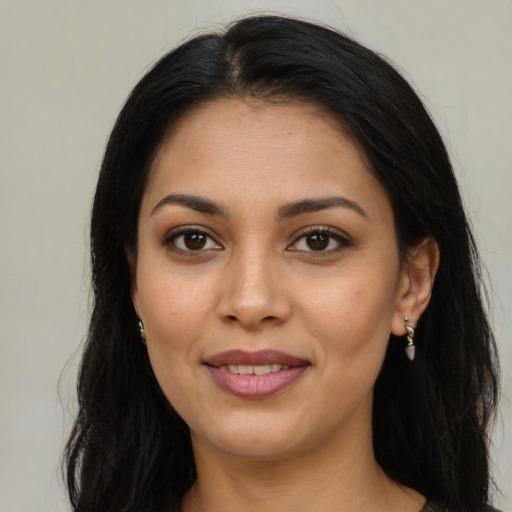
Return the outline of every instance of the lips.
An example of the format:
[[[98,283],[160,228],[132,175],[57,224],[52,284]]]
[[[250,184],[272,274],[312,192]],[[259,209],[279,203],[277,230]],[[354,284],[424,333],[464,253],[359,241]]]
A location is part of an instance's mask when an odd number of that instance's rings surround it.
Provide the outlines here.
[[[236,396],[247,398],[262,398],[271,396],[286,388],[298,380],[309,367],[308,361],[302,359],[280,351],[270,350],[251,352],[240,350],[231,350],[214,355],[206,359],[204,363],[215,383],[223,390]]]
[[[253,352],[248,352],[241,350],[230,350],[215,355],[206,359],[205,364],[219,368],[220,366],[237,365],[261,366],[275,364],[283,366],[294,367],[309,365],[308,361],[299,358],[283,352],[274,350],[264,350]]]

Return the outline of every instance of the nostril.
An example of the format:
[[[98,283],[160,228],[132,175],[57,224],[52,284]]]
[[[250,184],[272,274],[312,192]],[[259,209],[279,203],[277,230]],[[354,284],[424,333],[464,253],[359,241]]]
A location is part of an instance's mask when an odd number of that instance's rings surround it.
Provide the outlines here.
[[[224,318],[225,321],[229,323],[235,323],[239,321],[248,327],[257,327],[257,325],[267,324],[275,322],[278,320],[278,316],[269,315],[262,318],[256,319],[247,319],[243,320],[236,315],[226,315]]]
[[[264,326],[276,325],[288,319],[291,313],[291,304],[286,294],[279,290],[270,289],[270,286],[257,286],[252,284],[246,280],[240,285],[239,280],[235,280],[223,292],[216,309],[216,313],[223,322],[234,325],[238,323],[252,330]]]

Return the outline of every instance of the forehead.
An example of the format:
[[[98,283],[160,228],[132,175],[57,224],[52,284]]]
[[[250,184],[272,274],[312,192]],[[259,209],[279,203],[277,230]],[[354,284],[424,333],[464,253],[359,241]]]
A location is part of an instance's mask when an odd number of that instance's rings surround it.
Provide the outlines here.
[[[205,102],[191,108],[170,128],[157,152],[157,157],[171,148],[187,145],[189,150],[200,151],[202,145],[206,150],[217,149],[220,154],[229,138],[239,143],[245,138],[245,148],[249,150],[259,144],[264,144],[267,148],[295,144],[306,151],[320,138],[326,139],[326,145],[334,140],[354,146],[362,160],[365,160],[364,152],[354,140],[350,137],[341,120],[326,112],[324,108],[313,103],[281,97],[265,100],[249,97],[238,97],[234,98],[220,98]],[[233,146],[230,151],[236,152]]]
[[[364,192],[371,195],[371,201],[383,202],[389,207],[385,191],[368,169],[363,152],[346,133],[339,122],[323,112],[316,105],[300,102],[282,102],[272,103],[258,100],[220,99],[200,105],[186,114],[167,136],[160,148],[153,163],[146,192],[156,196],[172,192],[202,194],[223,202],[236,194],[273,196],[278,200],[295,200],[299,197],[332,195],[333,189],[345,195],[352,195],[354,200]]]

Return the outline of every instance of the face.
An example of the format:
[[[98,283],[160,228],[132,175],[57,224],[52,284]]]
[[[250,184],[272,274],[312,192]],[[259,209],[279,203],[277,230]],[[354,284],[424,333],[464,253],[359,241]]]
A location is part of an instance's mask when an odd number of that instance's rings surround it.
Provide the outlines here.
[[[312,450],[326,443],[357,442],[357,437],[370,435],[372,392],[393,326],[403,324],[402,298],[408,281],[400,265],[392,210],[384,189],[367,169],[357,146],[331,121],[306,104],[271,104],[227,99],[210,102],[189,113],[162,146],[153,164],[140,209],[137,258],[131,258],[134,273],[133,290],[134,305],[147,333],[147,349],[157,379],[166,396],[191,429],[194,446],[239,456],[271,458]]]

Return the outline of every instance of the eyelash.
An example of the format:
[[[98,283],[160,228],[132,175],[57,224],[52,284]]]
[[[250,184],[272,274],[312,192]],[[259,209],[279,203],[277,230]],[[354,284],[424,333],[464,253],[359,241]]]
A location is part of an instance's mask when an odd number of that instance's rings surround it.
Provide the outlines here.
[[[193,226],[181,226],[170,233],[164,238],[162,245],[171,251],[180,255],[183,255],[191,257],[197,257],[215,250],[221,250],[222,247],[207,230],[198,228]],[[187,235],[197,235],[205,237],[207,244],[213,242],[216,247],[200,248],[196,250],[192,249],[184,249],[177,246],[176,243],[179,238]]]
[[[336,247],[329,249],[316,250],[290,249],[293,251],[300,252],[307,255],[309,257],[323,257],[337,253],[348,247],[355,245],[345,236],[341,235],[338,231],[334,231],[332,228],[326,227],[310,227],[303,230],[299,237],[289,246],[289,248],[299,243],[299,242],[315,235],[326,236],[328,239],[327,243],[330,244],[333,239],[337,243]]]
[[[347,237],[328,227],[310,227],[303,230],[293,243],[286,248],[293,252],[299,252],[310,257],[323,257],[337,253],[346,248],[355,245]],[[193,226],[182,226],[169,233],[163,240],[162,245],[172,252],[191,257],[198,257],[217,250],[222,250],[223,248],[207,230],[198,228]],[[315,250],[310,248],[310,250],[294,248],[299,242],[315,235],[327,237],[327,248],[333,240],[337,243],[335,248]],[[186,249],[178,247],[175,241],[187,235],[196,235],[206,237],[206,244],[214,242],[215,247],[199,248],[196,250],[190,248]]]

